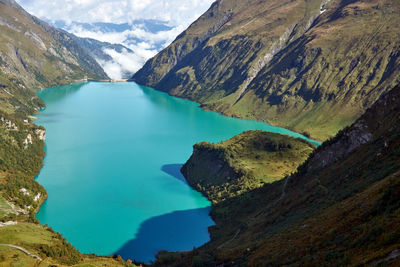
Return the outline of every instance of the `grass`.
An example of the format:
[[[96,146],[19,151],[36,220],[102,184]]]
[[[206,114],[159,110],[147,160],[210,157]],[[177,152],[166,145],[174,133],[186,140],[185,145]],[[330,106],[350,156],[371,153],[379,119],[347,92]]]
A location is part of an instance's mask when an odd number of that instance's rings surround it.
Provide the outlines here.
[[[53,232],[47,231],[45,227],[41,225],[29,223],[17,223],[19,224],[0,228],[0,243],[5,244],[10,244],[17,245],[26,246],[27,248],[37,244],[44,244],[49,245],[53,244],[56,236]]]
[[[18,223],[18,224],[0,228],[0,244],[10,244],[22,247],[30,252],[40,256],[43,260],[39,266],[81,266],[108,266],[113,267],[122,266],[133,267],[137,265],[127,263],[120,258],[100,257],[93,255],[86,255],[78,253],[79,257],[75,262],[68,261],[64,256],[60,258],[46,255],[47,250],[43,250],[43,247],[63,248],[65,244],[60,234],[54,232],[48,227],[32,223]],[[37,261],[21,252],[11,248],[0,246],[0,266],[28,266],[32,263],[36,263]]]
[[[1,221],[3,217],[9,213],[11,210],[12,212],[12,207],[6,202],[4,198],[0,196],[0,221]]]
[[[203,193],[215,203],[240,194],[261,186],[266,183],[271,183],[281,179],[295,171],[299,165],[303,163],[312,152],[315,146],[301,139],[294,138],[284,135],[260,131],[247,131],[221,143],[215,144],[204,142],[195,145],[193,154],[186,164],[183,166],[182,171],[189,183]]]
[[[39,261],[35,259],[18,250],[8,247],[4,246],[0,246],[0,267],[16,267],[35,266],[38,262]]]
[[[292,138],[284,135],[274,134],[258,131],[251,131],[236,136],[226,141],[216,145],[216,148],[224,148],[232,152],[232,165],[240,166],[245,172],[250,174],[263,183],[271,183],[293,173],[297,168],[309,155],[313,150],[313,146],[307,142]]]
[[[5,199],[0,196],[0,209],[11,209],[10,205],[5,201]]]

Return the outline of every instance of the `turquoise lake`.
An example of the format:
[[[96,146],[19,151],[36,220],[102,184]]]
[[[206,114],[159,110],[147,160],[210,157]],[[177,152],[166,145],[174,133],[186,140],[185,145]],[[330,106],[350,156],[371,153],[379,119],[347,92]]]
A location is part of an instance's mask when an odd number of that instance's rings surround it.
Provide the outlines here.
[[[46,128],[46,155],[43,168],[37,178],[38,182],[44,186],[48,193],[48,198],[36,216],[42,224],[47,224],[57,231],[82,252],[101,255],[118,254],[126,258],[149,262],[154,259],[155,254],[161,250],[178,251],[200,246],[210,240],[207,228],[214,224],[209,216],[210,204],[205,197],[188,186],[179,171],[180,167],[191,156],[193,144],[201,141],[218,142],[229,138],[246,130],[260,129],[304,138],[299,134],[263,123],[226,117],[214,112],[206,112],[200,109],[197,103],[177,98],[150,88],[131,83],[104,83],[90,82],[46,89],[37,93],[45,102],[47,107],[39,114],[36,123]]]

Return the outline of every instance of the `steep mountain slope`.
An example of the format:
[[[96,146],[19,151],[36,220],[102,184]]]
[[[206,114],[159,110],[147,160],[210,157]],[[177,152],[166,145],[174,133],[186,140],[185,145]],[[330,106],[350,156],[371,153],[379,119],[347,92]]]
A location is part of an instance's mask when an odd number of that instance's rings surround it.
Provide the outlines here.
[[[354,266],[371,265],[396,266],[400,265],[400,201],[400,85],[385,94],[352,125],[342,131],[334,138],[322,144],[298,170],[297,173],[281,181],[265,185],[261,188],[224,201],[214,206],[212,215],[217,225],[211,229],[211,242],[200,248],[186,254],[160,254],[157,265],[168,265],[223,266],[276,266],[280,265],[301,266],[333,265],[338,266],[350,265]]]
[[[270,183],[274,181],[282,179],[286,176],[296,171],[297,167],[305,161],[315,148],[315,146],[302,139],[298,139],[279,134],[260,131],[247,131],[228,140],[217,144],[202,142],[194,145],[193,149],[193,153],[189,160],[184,164],[181,170],[190,185],[207,196],[213,203],[217,203],[234,196],[239,195],[256,188],[260,187],[265,183]]]
[[[35,108],[42,106],[41,101],[35,96],[34,91],[43,88],[73,82],[87,77],[96,78],[107,78],[106,74],[94,59],[66,33],[54,28],[25,12],[14,0],[0,0],[0,109],[8,114],[15,113],[25,116],[32,113]]]
[[[204,108],[221,112],[228,115],[260,120],[292,129],[299,132],[309,132],[313,138],[322,140],[332,136],[339,130],[350,124],[366,110],[383,93],[394,87],[400,80],[400,16],[400,2],[395,0],[296,0],[292,1],[270,0],[217,0],[212,7],[183,33],[168,47],[148,62],[131,80],[165,91],[171,94],[200,102]]]

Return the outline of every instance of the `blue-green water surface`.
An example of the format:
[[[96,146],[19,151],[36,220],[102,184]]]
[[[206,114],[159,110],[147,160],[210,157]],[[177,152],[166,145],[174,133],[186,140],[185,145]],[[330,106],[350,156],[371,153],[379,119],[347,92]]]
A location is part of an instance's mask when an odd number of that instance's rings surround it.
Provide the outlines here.
[[[188,250],[201,245],[209,240],[207,228],[214,223],[208,215],[210,204],[202,195],[189,187],[180,173],[179,168],[191,156],[193,144],[201,141],[218,142],[229,138],[246,130],[259,129],[300,137],[300,135],[285,129],[270,126],[264,123],[225,117],[217,113],[202,111],[196,103],[173,97],[150,88],[140,86],[134,83],[102,83],[90,82],[46,89],[38,93],[48,107],[38,115],[37,124],[46,127],[46,155],[43,168],[38,177],[38,182],[44,186],[48,193],[48,198],[37,215],[42,224],[47,224],[57,231],[82,252],[103,255],[116,254],[139,261],[151,261],[159,250]]]

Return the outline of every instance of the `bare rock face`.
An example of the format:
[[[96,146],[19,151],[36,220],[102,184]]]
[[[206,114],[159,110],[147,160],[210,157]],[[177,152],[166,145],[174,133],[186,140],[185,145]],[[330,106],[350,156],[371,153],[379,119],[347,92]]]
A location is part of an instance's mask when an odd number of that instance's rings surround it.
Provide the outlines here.
[[[39,140],[44,141],[45,141],[46,135],[46,133],[44,129],[36,129],[35,132]]]
[[[330,140],[320,148],[317,151],[314,156],[309,160],[308,171],[314,171],[324,167],[348,155],[362,145],[367,143],[376,138],[379,138],[382,133],[389,133],[394,131],[397,126],[400,113],[400,87],[399,85],[385,94],[352,125],[343,130],[334,138]],[[383,140],[385,147],[389,146],[388,145],[386,140]]]
[[[9,131],[10,130],[18,131],[18,128],[15,122],[13,122],[13,121],[3,117],[0,117],[0,119],[1,123],[5,125]]]
[[[349,154],[355,149],[361,145],[371,141],[373,136],[371,132],[370,133],[368,127],[365,122],[358,120],[348,132],[343,133],[343,136],[336,142],[330,145],[330,147],[325,150],[321,151],[315,155],[310,165],[310,171],[320,168],[324,167],[341,158]]]
[[[29,145],[33,144],[33,142],[32,135],[30,134],[28,134],[26,138],[23,142],[23,143],[26,149]]]

